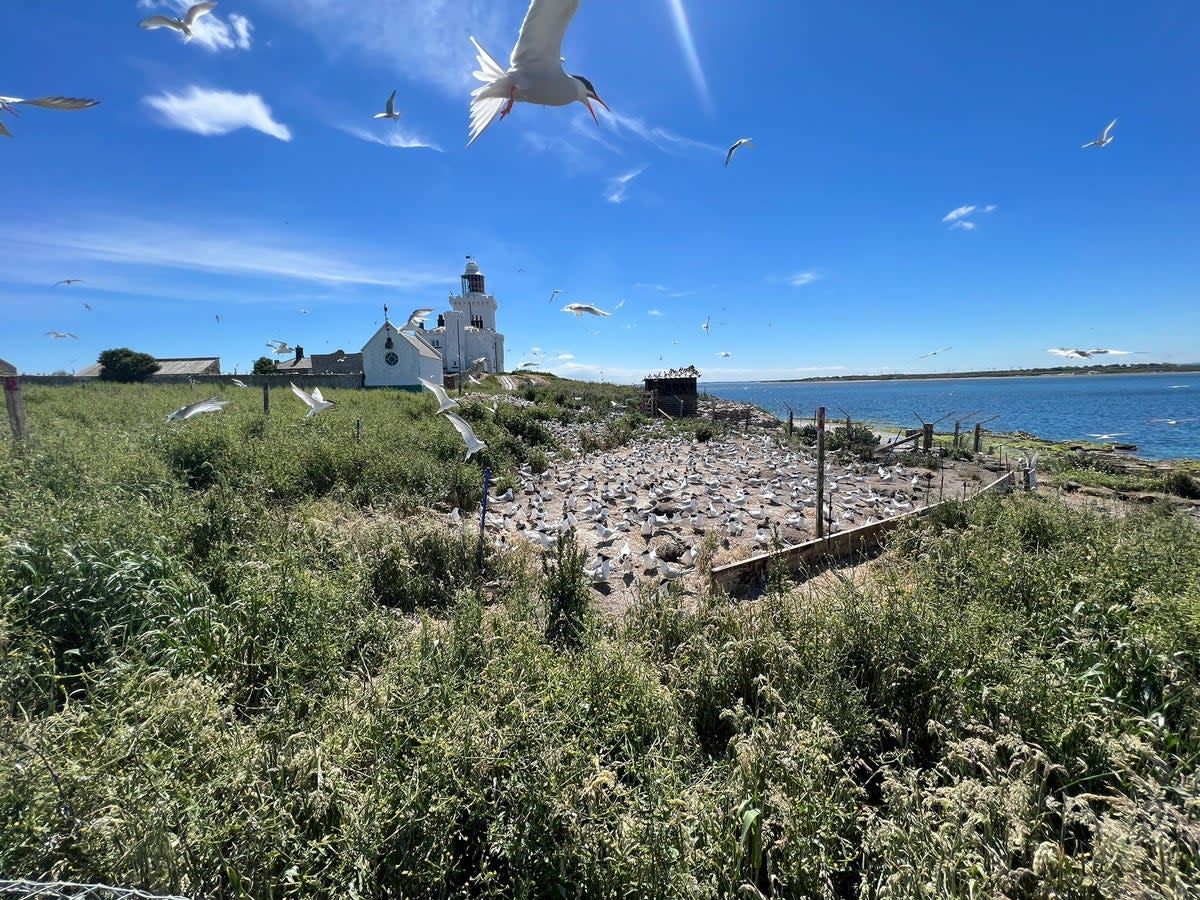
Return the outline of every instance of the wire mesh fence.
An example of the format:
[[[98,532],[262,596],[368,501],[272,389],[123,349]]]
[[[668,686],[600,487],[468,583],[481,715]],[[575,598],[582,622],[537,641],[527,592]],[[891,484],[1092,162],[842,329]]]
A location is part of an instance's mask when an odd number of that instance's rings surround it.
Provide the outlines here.
[[[87,898],[87,900],[193,900],[190,898],[173,895],[153,894],[139,889],[95,884],[87,884],[67,882],[44,882],[21,879],[10,880],[0,878],[0,898],[44,898],[48,900]]]

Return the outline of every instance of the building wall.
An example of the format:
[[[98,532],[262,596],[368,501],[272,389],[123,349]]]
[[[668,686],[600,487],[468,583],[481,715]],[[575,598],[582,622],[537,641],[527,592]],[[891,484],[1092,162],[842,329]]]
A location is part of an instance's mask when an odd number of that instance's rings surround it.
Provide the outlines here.
[[[422,354],[416,343],[418,339],[380,328],[362,349],[363,376],[366,386],[417,386],[420,378],[436,381],[442,377],[442,363],[440,359]],[[385,356],[388,351],[385,345],[390,333],[393,343],[392,351],[400,358],[394,366],[386,365]]]

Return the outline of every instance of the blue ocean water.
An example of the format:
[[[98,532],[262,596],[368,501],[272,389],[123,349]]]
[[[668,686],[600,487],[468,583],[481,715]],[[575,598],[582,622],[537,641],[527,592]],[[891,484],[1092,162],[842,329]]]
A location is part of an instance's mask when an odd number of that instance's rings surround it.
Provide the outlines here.
[[[1108,440],[1138,445],[1137,455],[1149,459],[1200,458],[1200,373],[1178,374],[1037,376],[1019,377],[800,383],[702,382],[700,388],[720,398],[752,403],[784,419],[790,405],[798,418],[811,418],[817,406],[825,405],[829,418],[843,418],[846,410],[856,419],[907,427],[920,427],[918,416],[930,422],[953,413],[937,430],[952,430],[954,420],[972,414],[972,421],[996,417],[984,427],[998,432],[1024,431],[1053,440],[1098,440],[1090,435],[1121,434]],[[1155,423],[1152,419],[1173,419],[1179,424]]]

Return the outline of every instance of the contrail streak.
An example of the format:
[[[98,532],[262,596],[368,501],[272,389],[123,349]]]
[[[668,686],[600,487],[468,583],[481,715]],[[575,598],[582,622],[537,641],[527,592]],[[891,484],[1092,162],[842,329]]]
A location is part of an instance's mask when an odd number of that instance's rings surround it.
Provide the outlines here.
[[[698,55],[685,8],[682,0],[667,0],[674,22],[678,38],[691,76],[706,112],[713,114],[713,105],[705,74]]]

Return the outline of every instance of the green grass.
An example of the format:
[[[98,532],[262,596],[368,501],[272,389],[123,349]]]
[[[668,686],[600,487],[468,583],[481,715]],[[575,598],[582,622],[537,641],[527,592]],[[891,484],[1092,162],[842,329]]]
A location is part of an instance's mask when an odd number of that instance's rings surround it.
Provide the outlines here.
[[[299,404],[278,392],[264,421],[258,392],[241,392],[224,415],[167,425],[164,414],[195,396],[184,387],[95,387],[28,390],[32,445],[0,451],[0,867],[5,876],[112,883],[210,898],[413,897],[1191,897],[1200,888],[1200,532],[1184,518],[1151,507],[1111,520],[1035,496],[993,497],[948,507],[925,527],[900,533],[871,580],[785,594],[781,585],[755,604],[644,591],[618,620],[588,609],[578,555],[567,540],[543,571],[528,549],[490,550],[477,571],[473,537],[443,530],[443,510],[477,498],[479,462],[462,463],[461,444],[427,397],[385,392],[337,392],[338,408],[298,428]],[[482,409],[473,412],[502,474],[537,451],[543,417],[600,415],[608,396],[559,382],[574,410],[547,395],[511,429]],[[353,419],[363,418],[363,444],[353,443]]]

